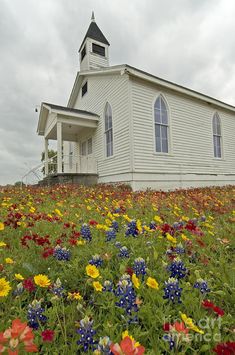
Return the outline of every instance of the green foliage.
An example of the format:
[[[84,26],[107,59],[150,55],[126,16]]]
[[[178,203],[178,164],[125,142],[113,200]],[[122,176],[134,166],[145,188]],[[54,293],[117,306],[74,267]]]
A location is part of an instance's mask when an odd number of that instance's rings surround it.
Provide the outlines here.
[[[99,186],[93,187],[61,186],[51,188],[38,188],[26,187],[22,189],[10,188],[0,189],[0,242],[5,243],[0,249],[0,277],[9,281],[12,289],[6,297],[0,297],[0,332],[5,330],[16,317],[27,322],[27,307],[34,299],[41,300],[48,320],[46,324],[34,331],[36,344],[40,347],[40,354],[68,354],[84,353],[77,343],[79,335],[76,331],[85,315],[93,319],[96,332],[95,339],[108,335],[112,341],[120,343],[123,331],[127,330],[139,342],[144,346],[148,355],[171,354],[169,343],[162,338],[169,333],[163,330],[164,323],[182,322],[180,312],[192,318],[194,324],[204,331],[204,336],[189,328],[188,339],[178,336],[173,353],[180,354],[210,354],[217,343],[232,341],[234,312],[232,306],[234,302],[234,260],[233,255],[235,228],[235,191],[233,187],[198,189],[165,193],[150,191],[134,193],[125,187]],[[116,289],[121,276],[134,266],[134,260],[140,256],[146,263],[146,275],[139,277],[140,285],[135,291],[138,308],[138,324],[129,323],[125,310],[117,306],[118,296],[112,292],[96,292],[93,286],[93,281],[99,281],[103,286],[106,279],[110,280]],[[163,298],[165,283],[171,274],[167,268],[178,254],[175,252],[171,253],[176,246],[181,246],[186,251],[179,256],[188,271],[185,277],[179,281],[182,288],[182,303],[173,303]],[[25,290],[19,295],[14,294],[20,283],[15,277],[19,272],[26,280],[40,274],[47,275],[53,287],[58,277],[64,289],[64,296],[60,298],[54,295],[50,287],[37,287],[33,293]],[[104,262],[99,268],[100,277],[94,280],[86,274],[86,267],[95,254],[99,254]],[[47,252],[57,245],[71,250],[71,257],[69,261],[58,260]],[[118,223],[119,230],[116,234],[116,240],[106,242],[106,232],[114,220]],[[202,294],[193,286],[199,278],[206,280],[211,291],[207,294]],[[208,299],[225,312],[221,318],[211,309],[203,308],[202,301]],[[136,220],[139,229],[136,237],[126,235],[127,227],[130,220]],[[85,242],[80,233],[83,222],[90,226],[92,242]],[[52,329],[56,333],[52,343],[42,341],[41,332],[46,329]],[[130,258],[121,258],[115,242],[119,242],[128,249]],[[158,290],[147,286],[147,277],[155,278],[159,285]],[[71,294],[77,292],[83,297],[80,301],[72,298]],[[155,218],[155,228],[150,230],[149,225]],[[173,228],[174,223],[182,222],[179,228]],[[196,222],[196,228],[192,227],[188,221]],[[14,263],[7,263],[5,258],[11,258]],[[91,348],[87,354],[92,354]]]

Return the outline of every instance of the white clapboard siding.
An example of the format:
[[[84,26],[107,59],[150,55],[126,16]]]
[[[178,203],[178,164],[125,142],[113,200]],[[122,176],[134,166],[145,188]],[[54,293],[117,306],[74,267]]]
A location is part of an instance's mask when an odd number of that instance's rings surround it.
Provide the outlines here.
[[[86,55],[80,63],[81,71],[84,71],[94,69],[98,69],[109,66],[108,46],[109,45],[104,44],[92,39],[88,38],[87,38],[85,43],[86,47]],[[102,56],[92,52],[92,43],[94,43],[104,47],[105,49],[105,57]]]
[[[128,76],[115,74],[113,75],[99,75],[89,76],[84,79],[84,82],[88,80],[88,91],[82,98],[80,89],[74,108],[83,109],[97,114],[101,117],[95,132],[94,130],[93,141],[93,153],[98,165],[98,173],[100,178],[108,175],[124,173],[130,171],[129,135],[129,119]],[[106,158],[105,153],[104,119],[105,106],[108,101],[111,105],[113,118],[113,132],[114,156]]]
[[[235,127],[235,115],[225,109],[210,105],[205,102],[185,96],[174,91],[167,90],[137,79],[131,79],[131,83],[134,142],[134,172],[157,173],[213,174],[235,174],[235,141],[234,137]],[[169,154],[161,154],[155,153],[155,146],[154,117],[153,108],[154,102],[160,93],[163,95],[167,102],[170,116],[170,150]],[[218,159],[214,158],[213,145],[212,122],[214,112],[218,112],[221,120],[222,132],[222,145],[223,155],[222,159]]]

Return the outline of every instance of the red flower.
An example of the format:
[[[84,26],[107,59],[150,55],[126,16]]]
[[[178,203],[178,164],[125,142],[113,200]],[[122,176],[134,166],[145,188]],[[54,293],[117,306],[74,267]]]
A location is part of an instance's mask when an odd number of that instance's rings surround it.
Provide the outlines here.
[[[52,330],[44,330],[41,334],[42,337],[44,342],[52,342],[54,337],[54,331]]]
[[[219,355],[234,355],[235,353],[235,342],[225,342],[227,343],[223,343],[217,344],[217,346],[212,350]]]
[[[120,346],[118,343],[110,345],[110,349],[114,355],[140,355],[144,354],[145,350],[145,349],[143,346],[139,345],[136,346],[137,343],[132,339],[128,336],[127,336],[120,342]]]
[[[89,223],[91,225],[97,225],[99,223],[94,220],[90,220]]]
[[[30,292],[33,292],[35,290],[35,286],[31,278],[27,278],[29,279],[25,279],[22,284],[24,285],[22,286]]]
[[[127,267],[125,271],[127,271],[125,272],[131,276],[133,275],[134,271],[131,267]]]
[[[164,323],[163,326],[163,330],[167,332],[171,330],[170,329],[171,324],[169,323]]]
[[[220,308],[217,306],[216,305],[213,309],[215,313],[216,312],[218,316],[223,316],[224,315],[224,311]]]
[[[222,316],[224,315],[224,311],[220,308],[217,306],[213,304],[214,303],[208,300],[204,300],[202,303],[202,306],[205,308],[211,309],[216,313],[217,313],[218,316]]]
[[[2,333],[0,333],[0,352],[5,352],[3,351],[8,350],[8,355],[18,355],[19,353],[18,346],[21,342],[24,344],[26,353],[27,352],[38,352],[38,350],[37,346],[33,343],[34,335],[31,328],[29,327],[28,326],[26,322],[22,323],[20,319],[16,319],[12,321],[12,327],[6,330]],[[9,347],[8,349],[5,347]],[[8,343],[9,341],[9,344],[5,344]]]
[[[44,250],[42,254],[42,257],[45,258],[49,257],[49,256],[53,255],[54,251],[54,248],[47,247],[45,248],[44,249]]]

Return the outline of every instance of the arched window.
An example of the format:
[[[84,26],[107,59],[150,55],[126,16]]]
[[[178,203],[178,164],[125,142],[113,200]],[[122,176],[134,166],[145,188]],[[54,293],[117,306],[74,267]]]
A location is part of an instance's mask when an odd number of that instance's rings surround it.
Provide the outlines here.
[[[213,128],[213,137],[214,153],[214,157],[219,158],[221,158],[221,141],[222,137],[221,132],[221,127],[220,118],[218,114],[219,113],[215,113],[213,117],[213,124],[212,122]]]
[[[109,157],[113,155],[113,132],[112,115],[112,111],[111,107],[109,103],[107,103],[105,109],[105,139],[106,153],[106,157]]]
[[[154,111],[155,133],[155,148],[156,152],[160,152],[167,153],[169,152],[169,144],[168,140],[169,134],[169,127],[168,110],[165,102],[162,96],[160,95],[156,100],[154,106]]]

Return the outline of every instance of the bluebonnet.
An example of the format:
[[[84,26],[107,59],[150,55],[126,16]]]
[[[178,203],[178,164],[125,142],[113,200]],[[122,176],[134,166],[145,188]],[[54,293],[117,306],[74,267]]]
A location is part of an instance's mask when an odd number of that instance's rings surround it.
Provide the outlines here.
[[[138,306],[136,303],[136,294],[133,285],[131,281],[130,275],[126,274],[124,274],[121,278],[118,283],[117,288],[115,291],[115,295],[119,297],[119,301],[115,303],[117,306],[125,310],[126,314],[129,318],[128,323],[136,322],[138,321],[137,315],[132,314],[138,311]]]
[[[13,291],[13,295],[15,296],[18,296],[22,294],[24,290],[23,284],[21,283],[20,283],[15,287],[17,288]]]
[[[180,242],[174,249],[177,254],[184,254],[185,252],[185,250],[182,244]]]
[[[119,229],[119,227],[118,222],[114,220],[113,222],[112,220],[111,228],[113,228],[117,233]]]
[[[77,342],[77,344],[81,346],[83,351],[86,352],[89,350],[94,350],[95,348],[95,344],[97,344],[97,340],[96,342],[93,338],[96,333],[96,332],[93,328],[93,321],[88,318],[86,315],[85,318],[80,321],[80,326],[78,330],[77,328],[77,333],[80,334],[80,338]]]
[[[167,268],[167,270],[171,272],[171,273],[170,277],[175,278],[175,277],[179,279],[184,278],[186,276],[187,272],[187,270],[183,263],[180,259],[176,258]]]
[[[95,254],[89,262],[89,264],[94,265],[97,267],[101,266],[103,264],[103,260],[100,255],[96,254]]]
[[[68,249],[64,247],[62,248],[61,246],[57,245],[54,249],[53,255],[57,260],[62,261],[69,261],[71,257],[71,251]]]
[[[113,292],[113,283],[109,280],[105,280],[103,284],[103,291],[106,292]]]
[[[114,245],[116,245],[114,246],[120,249],[122,247],[121,243],[117,241],[117,243],[116,241]]]
[[[152,221],[151,221],[149,225],[149,227],[151,230],[155,230],[157,226],[156,222]]]
[[[124,246],[120,248],[118,256],[120,257],[124,257],[129,258],[129,252],[126,246]]]
[[[43,314],[45,310],[45,309],[41,307],[41,302],[36,300],[34,300],[30,305],[29,303],[27,315],[28,323],[29,326],[34,329],[38,329],[39,325],[41,324],[45,324],[47,320],[47,317]]]
[[[110,349],[110,346],[112,342],[111,341],[109,337],[107,336],[100,338],[97,349],[98,350],[102,353],[100,354],[109,355],[113,354]]]
[[[175,342],[174,339],[172,335],[167,334],[163,336],[163,340],[164,340],[168,342],[170,347],[170,351],[171,349],[172,351],[175,346]]]
[[[179,303],[183,302],[180,300],[182,288],[179,287],[179,283],[177,279],[173,278],[169,278],[168,281],[165,281],[164,295],[163,298],[173,302],[174,304],[176,299]]]
[[[146,267],[145,260],[143,258],[139,257],[134,260],[134,264],[133,269],[136,275],[136,276],[143,275],[143,277],[146,273]]]
[[[184,223],[185,222],[182,221],[178,222],[174,222],[172,226],[174,229],[179,230],[183,227]]]
[[[106,242],[113,240],[117,239],[116,238],[116,231],[112,228],[110,228],[110,229],[106,231]]]
[[[50,290],[56,297],[60,298],[64,296],[65,290],[64,292],[64,287],[63,287],[59,278],[58,277],[56,281],[53,285]]]
[[[127,228],[125,234],[127,237],[130,236],[136,237],[137,236],[139,232],[137,226],[136,220],[133,220],[129,222],[127,226]]]
[[[206,281],[202,279],[198,279],[196,283],[194,284],[194,288],[198,288],[202,294],[210,292],[210,289],[209,289]]]
[[[82,238],[88,242],[90,242],[92,239],[90,228],[88,224],[84,223],[84,225],[83,223],[80,231]]]

